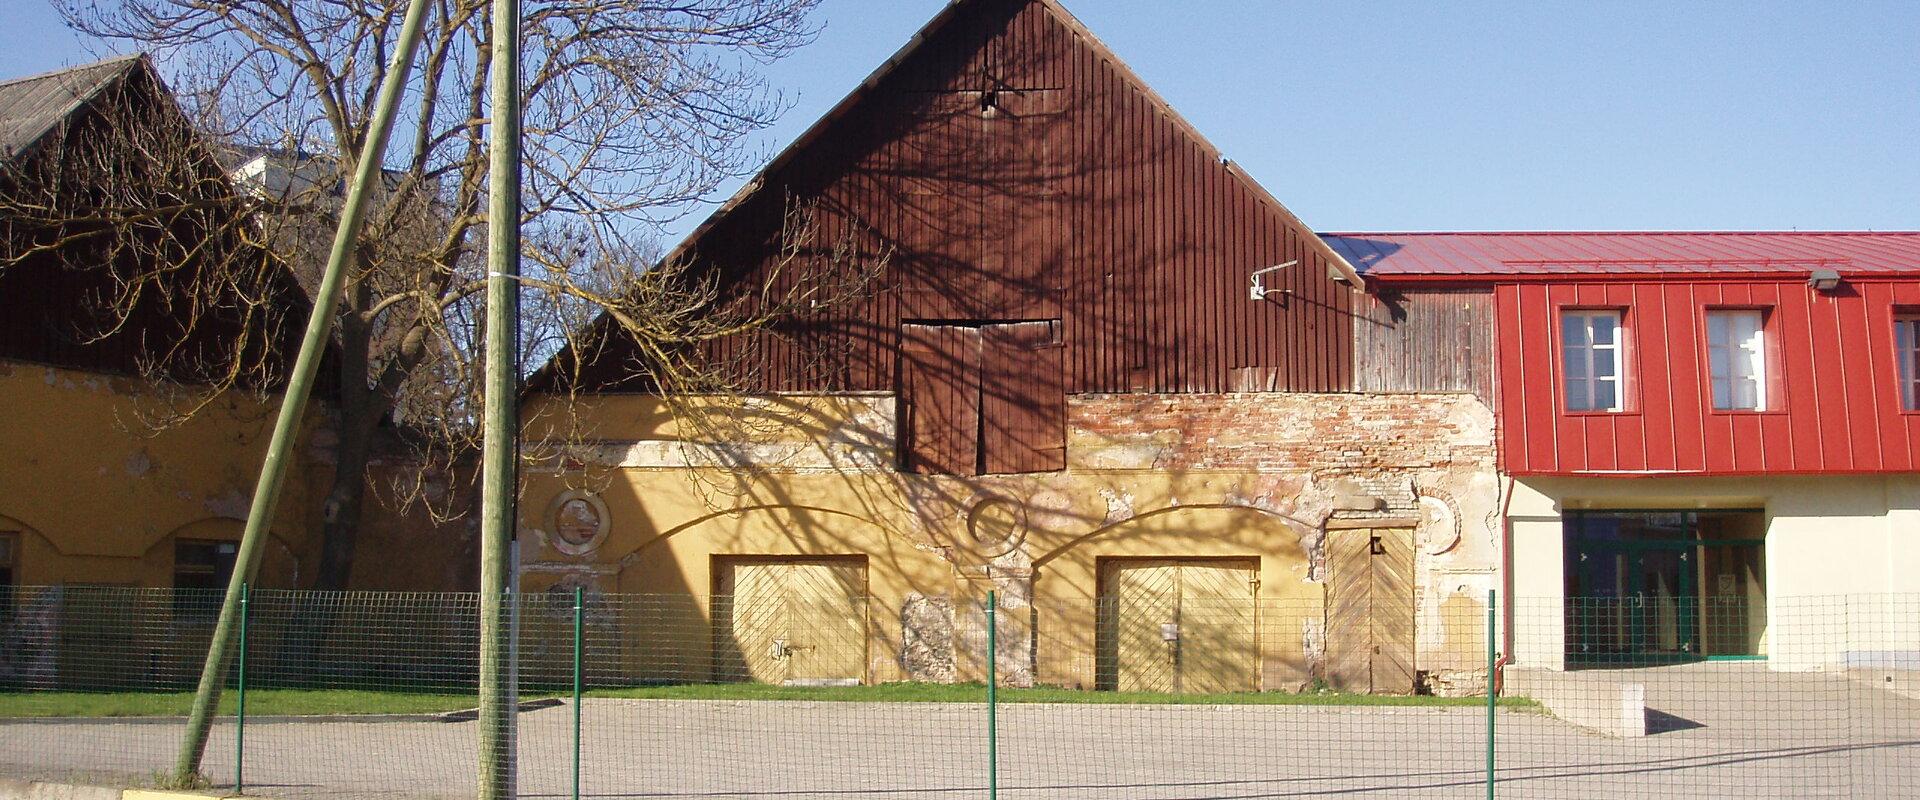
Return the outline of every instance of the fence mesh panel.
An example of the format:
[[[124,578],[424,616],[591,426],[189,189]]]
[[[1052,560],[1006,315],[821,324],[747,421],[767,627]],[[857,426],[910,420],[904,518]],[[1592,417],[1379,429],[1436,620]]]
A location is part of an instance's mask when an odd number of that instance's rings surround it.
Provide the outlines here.
[[[1495,647],[1510,656],[1500,708],[1488,720],[1488,617],[1479,599],[1265,599],[1217,574],[1145,571],[1100,599],[1002,598],[995,608],[959,598],[902,603],[799,583],[783,594],[747,588],[722,596],[537,593],[517,597],[515,782],[521,797],[572,797],[618,797],[985,798],[1125,799],[1359,796],[1484,798],[1491,736],[1497,797],[1920,797],[1920,595],[1787,598],[1695,597],[1520,598],[1503,606]],[[477,787],[478,596],[466,594],[261,591],[249,595],[244,727],[234,719],[241,670],[233,669],[202,767],[208,783],[270,797],[472,797]],[[16,589],[0,616],[0,776],[137,786],[164,782],[176,756],[220,592],[64,587]],[[986,682],[990,663],[997,682],[991,707]]]

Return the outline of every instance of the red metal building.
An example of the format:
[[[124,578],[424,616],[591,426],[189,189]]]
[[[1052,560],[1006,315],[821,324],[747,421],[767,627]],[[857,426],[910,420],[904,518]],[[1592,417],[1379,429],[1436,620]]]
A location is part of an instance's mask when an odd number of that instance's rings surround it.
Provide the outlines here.
[[[1900,379],[1912,374],[1913,342],[1899,337],[1904,323],[1920,317],[1920,234],[1910,233],[1454,233],[1330,235],[1328,240],[1365,270],[1370,284],[1385,288],[1444,285],[1490,286],[1495,306],[1498,402],[1505,472],[1515,475],[1727,475],[1904,472],[1920,468],[1920,418]],[[1607,311],[1619,332],[1617,398],[1601,407],[1567,401],[1568,382],[1582,380],[1562,333],[1569,315]],[[1759,314],[1759,391],[1752,403],[1715,402],[1709,346],[1710,316],[1739,310]],[[1831,271],[1831,287],[1815,288],[1810,279]]]
[[[1522,661],[1556,666],[1628,659],[1765,658],[1805,667],[1849,658],[1803,614],[1805,598],[1841,594],[1910,592],[1920,588],[1920,427],[1920,233],[1402,233],[1329,235],[1326,240],[1361,269],[1380,298],[1447,288],[1491,296],[1495,399],[1502,483],[1503,582],[1515,603],[1508,611]]]

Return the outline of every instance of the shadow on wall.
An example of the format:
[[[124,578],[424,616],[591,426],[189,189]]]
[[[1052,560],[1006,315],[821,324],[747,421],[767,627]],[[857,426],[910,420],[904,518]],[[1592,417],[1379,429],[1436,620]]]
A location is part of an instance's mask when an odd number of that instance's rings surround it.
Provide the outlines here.
[[[1347,388],[1351,290],[1329,280],[1317,240],[1201,144],[1186,127],[1041,5],[1009,2],[958,17],[872,87],[824,134],[768,168],[761,187],[694,235],[690,257],[715,268],[724,285],[758,288],[777,261],[789,199],[816,204],[820,242],[854,241],[855,262],[889,257],[889,268],[860,302],[712,344],[706,354],[759,396],[705,401],[649,402],[646,380],[616,345],[585,356],[577,421],[549,397],[530,400],[529,427],[579,428],[594,443],[556,461],[529,489],[529,512],[566,489],[594,493],[612,521],[588,554],[559,552],[556,519],[523,519],[546,543],[529,556],[529,589],[578,585],[684,596],[665,626],[707,631],[706,596],[729,579],[716,555],[866,556],[871,680],[916,676],[917,647],[940,654],[973,647],[964,610],[993,588],[1008,609],[1029,608],[1039,585],[1064,602],[1095,603],[1100,596],[1098,555],[1257,556],[1265,593],[1280,591],[1275,569],[1308,595],[1322,517],[1292,509],[1307,477],[1158,469],[1078,473],[1064,464],[1067,395],[1107,392],[1327,391]],[[1046,323],[1061,378],[1038,403],[1033,363],[984,357],[988,331],[1015,323]],[[902,471],[903,453],[931,434],[974,446],[933,474]],[[1060,460],[1045,471],[991,475],[995,442]],[[961,344],[924,353],[902,352],[905,325],[936,327]],[[1249,301],[1244,270],[1293,260],[1300,266],[1268,275],[1269,299]],[[1220,509],[1192,509],[1127,528],[1127,521],[1195,503]],[[690,632],[677,662],[713,651]],[[951,389],[934,397],[907,392],[909,379]],[[1036,438],[1036,414],[1053,425],[1049,441]],[[967,673],[964,651],[946,669]],[[833,263],[825,247],[802,257]],[[779,395],[775,392],[841,393],[831,397]]]

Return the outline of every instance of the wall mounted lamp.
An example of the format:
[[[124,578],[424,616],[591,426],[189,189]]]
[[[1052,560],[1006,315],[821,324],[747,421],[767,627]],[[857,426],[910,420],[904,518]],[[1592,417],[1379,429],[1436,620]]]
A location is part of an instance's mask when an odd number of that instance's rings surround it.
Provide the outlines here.
[[[1251,283],[1249,293],[1250,299],[1256,301],[1264,300],[1267,294],[1274,291],[1265,286],[1262,281],[1262,275],[1297,265],[1299,260],[1293,260],[1281,264],[1256,270],[1250,276]],[[1279,290],[1283,295],[1291,292],[1291,290]]]
[[[1842,282],[1842,278],[1836,270],[1829,268],[1817,268],[1812,270],[1806,284],[1811,288],[1822,293],[1831,292],[1838,288]]]

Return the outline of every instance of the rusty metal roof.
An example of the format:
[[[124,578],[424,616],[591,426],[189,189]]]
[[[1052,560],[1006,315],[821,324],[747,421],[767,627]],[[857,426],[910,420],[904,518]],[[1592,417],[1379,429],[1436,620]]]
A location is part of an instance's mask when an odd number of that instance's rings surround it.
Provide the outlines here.
[[[1324,240],[1371,280],[1470,279],[1504,280],[1574,276],[1693,277],[1711,275],[1803,274],[1814,268],[1834,269],[1845,275],[1920,274],[1920,232],[1771,232],[1409,232],[1321,234]]]
[[[33,145],[101,91],[144,63],[145,55],[123,56],[37,75],[0,81],[0,156],[12,157]]]

